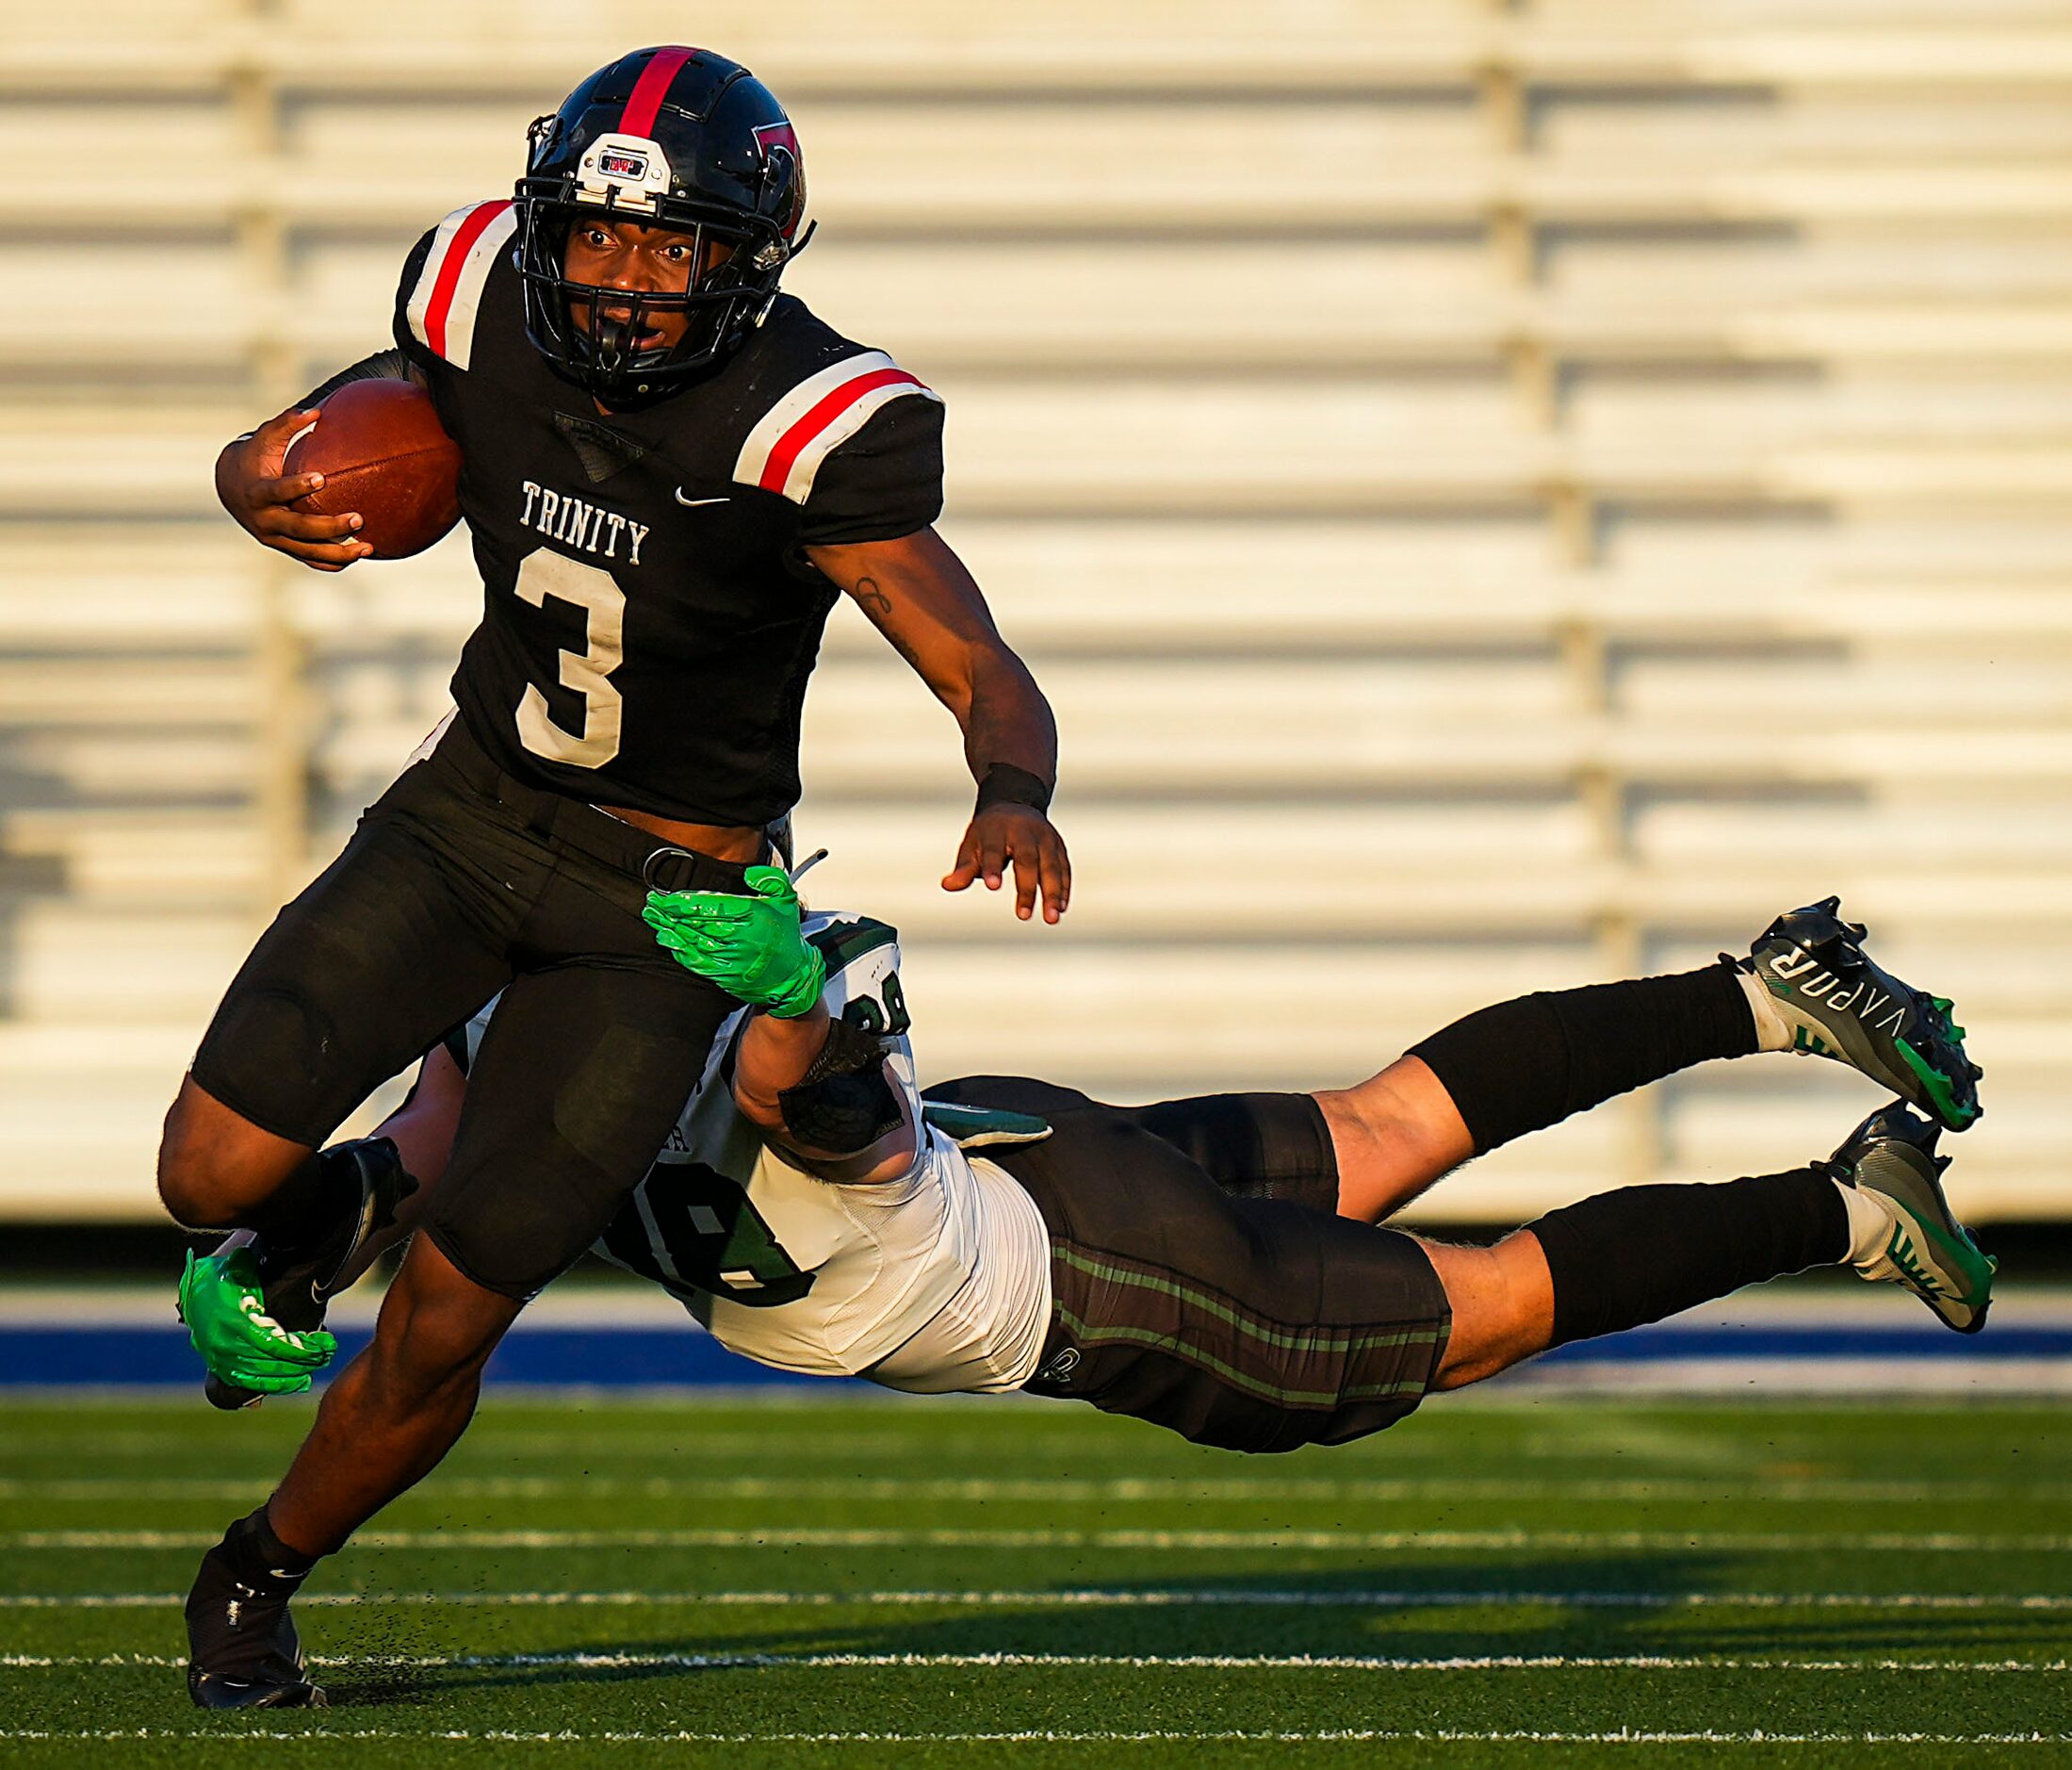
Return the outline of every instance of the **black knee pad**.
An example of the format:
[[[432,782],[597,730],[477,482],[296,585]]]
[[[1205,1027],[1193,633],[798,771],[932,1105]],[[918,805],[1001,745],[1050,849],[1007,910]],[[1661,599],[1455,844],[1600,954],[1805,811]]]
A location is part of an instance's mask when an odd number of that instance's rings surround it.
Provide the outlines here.
[[[213,1097],[261,1129],[297,1142],[320,1143],[334,1125],[279,1122],[279,1112],[264,1105],[286,1084],[298,1097],[323,1091],[329,1080],[328,1057],[339,1048],[338,1030],[330,1013],[307,992],[287,986],[234,990],[223,1002],[197,1053],[192,1071],[196,1083]]]
[[[468,1103],[449,1171],[432,1198],[424,1228],[447,1258],[471,1281],[508,1297],[527,1301],[587,1252],[645,1175],[698,1076],[706,1046],[671,1032],[623,1022],[600,1028],[573,1064],[549,1041],[503,1046],[496,1068],[488,1066],[489,1042],[470,1077]],[[715,997],[714,1019],[724,1012],[724,998]]]
[[[443,1182],[434,1192],[419,1228],[457,1270],[477,1286],[520,1302],[529,1302],[578,1260],[604,1228],[585,1195],[599,1188],[523,1188],[507,1199],[498,1196],[495,1174],[485,1174],[453,1191]],[[586,1166],[564,1145],[553,1153],[579,1170]]]

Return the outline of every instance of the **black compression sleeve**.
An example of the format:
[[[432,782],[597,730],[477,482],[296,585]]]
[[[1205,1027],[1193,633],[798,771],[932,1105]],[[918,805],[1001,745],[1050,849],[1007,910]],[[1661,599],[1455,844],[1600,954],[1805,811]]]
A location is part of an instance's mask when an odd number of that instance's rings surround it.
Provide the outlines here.
[[[902,1113],[884,1073],[884,1047],[880,1041],[840,1021],[833,1021],[821,1051],[795,1087],[778,1092],[778,1105],[787,1130],[801,1148],[839,1155],[857,1155],[900,1125]]]
[[[400,349],[392,347],[366,357],[331,376],[303,397],[296,409],[308,409],[318,405],[341,387],[352,382],[373,379],[411,380],[410,360]]]
[[[321,1237],[357,1204],[359,1196],[358,1175],[330,1161],[318,1150],[297,1165],[270,1196],[244,1214],[236,1226],[252,1228],[265,1236],[277,1250],[292,1248],[309,1237]]]
[[[1748,1055],[1758,1049],[1753,1013],[1734,970],[1716,964],[1701,971],[1530,995],[1476,1011],[1411,1048],[1444,1084],[1480,1154],[1705,1059]]]
[[[1603,1336],[1663,1319],[1759,1281],[1843,1259],[1850,1246],[1847,1207],[1835,1181],[1808,1169],[1717,1184],[1643,1186],[1615,1190],[1556,1211],[1530,1226],[1547,1261],[1554,1295],[1554,1345]]]

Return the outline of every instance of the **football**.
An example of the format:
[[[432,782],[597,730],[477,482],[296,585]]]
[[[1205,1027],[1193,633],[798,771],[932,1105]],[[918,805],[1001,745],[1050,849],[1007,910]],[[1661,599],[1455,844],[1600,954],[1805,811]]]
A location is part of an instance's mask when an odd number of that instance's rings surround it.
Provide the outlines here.
[[[360,514],[364,523],[358,537],[373,549],[373,557],[394,559],[418,553],[444,536],[458,520],[459,448],[441,427],[431,397],[415,384],[396,379],[368,379],[346,384],[322,402],[318,418],[292,440],[284,459],[284,475],[323,473],[325,484],[293,502],[295,508],[326,515]]]

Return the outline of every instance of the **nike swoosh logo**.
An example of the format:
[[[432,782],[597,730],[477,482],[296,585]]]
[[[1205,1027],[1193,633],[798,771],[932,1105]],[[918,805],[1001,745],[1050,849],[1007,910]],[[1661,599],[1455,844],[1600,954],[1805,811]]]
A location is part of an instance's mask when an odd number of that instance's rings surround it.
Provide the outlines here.
[[[730,501],[728,497],[694,499],[687,498],[679,485],[675,492],[676,501],[686,507],[694,507],[716,504]]]

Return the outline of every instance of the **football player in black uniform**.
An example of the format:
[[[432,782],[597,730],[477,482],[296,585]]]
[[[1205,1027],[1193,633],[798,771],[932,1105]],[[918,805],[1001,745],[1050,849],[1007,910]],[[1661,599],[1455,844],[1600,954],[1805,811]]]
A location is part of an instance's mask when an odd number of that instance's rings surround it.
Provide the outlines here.
[[[1051,710],[933,523],[941,504],[941,403],[917,378],[824,324],[777,283],[811,232],[799,141],[776,98],[735,62],[676,46],[632,52],[592,75],[534,129],[515,198],[464,207],[423,237],[403,267],[392,350],[355,366],[221,455],[217,483],[227,508],[260,541],[321,570],[365,557],[355,520],[296,511],[315,479],[282,476],[286,446],[333,387],[362,375],[405,377],[427,389],[464,458],[460,494],[486,598],[451,684],[458,710],[364,819],[341,858],[279,916],[230,987],[168,1118],[158,1173],[163,1200],[182,1222],[249,1232],[276,1312],[313,1327],[330,1277],[413,1183],[394,1163],[327,1159],[315,1153],[358,1102],[500,990],[503,1003],[444,1183],[383,1310],[377,1343],[334,1384],[303,1450],[250,1533],[268,1566],[321,1554],[437,1463],[466,1424],[483,1362],[519,1309],[593,1240],[640,1179],[732,1004],[656,949],[640,914],[647,886],[736,890],[797,796],[799,712],[826,615],[849,593],[959,720],[978,803],[946,888],[1014,875],[1018,913],[1062,914],[1069,887],[1067,855],[1046,814],[1056,756]],[[261,1693],[202,1673],[192,1690],[204,1706],[241,1706]]]

